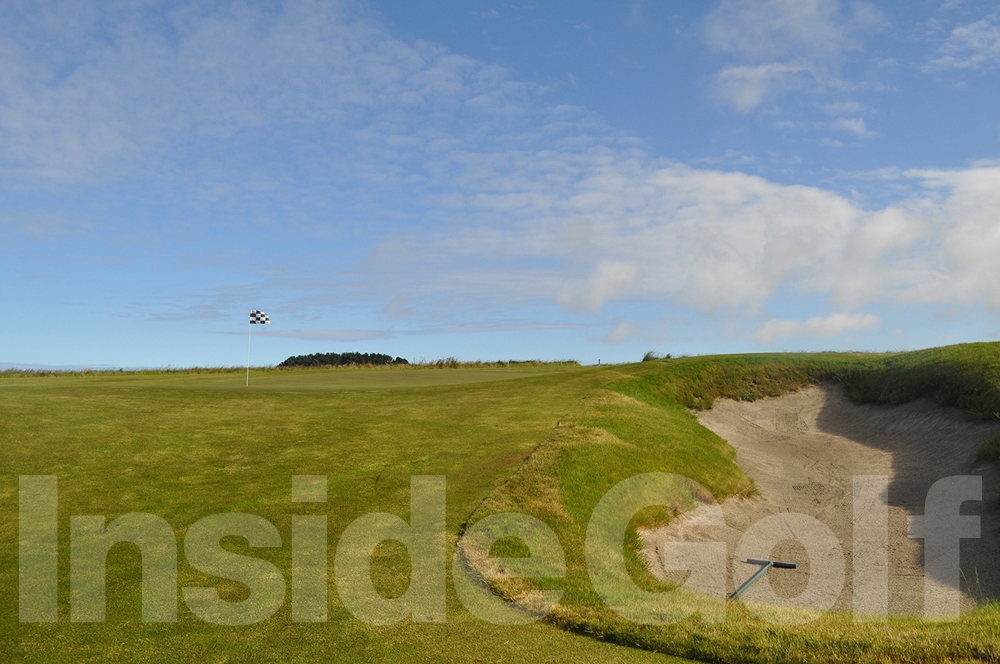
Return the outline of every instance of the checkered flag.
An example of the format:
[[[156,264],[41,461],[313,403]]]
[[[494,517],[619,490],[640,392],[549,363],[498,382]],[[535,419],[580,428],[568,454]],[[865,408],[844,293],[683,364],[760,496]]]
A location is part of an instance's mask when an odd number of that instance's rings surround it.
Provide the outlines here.
[[[270,322],[269,317],[264,312],[257,310],[252,310],[250,313],[250,324],[269,324]]]

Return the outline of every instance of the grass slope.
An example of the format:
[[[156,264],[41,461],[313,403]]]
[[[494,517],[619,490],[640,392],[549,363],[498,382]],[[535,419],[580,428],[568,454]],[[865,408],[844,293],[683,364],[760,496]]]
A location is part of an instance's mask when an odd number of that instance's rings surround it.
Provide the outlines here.
[[[953,624],[936,624],[908,618],[892,618],[886,623],[860,624],[847,614],[826,613],[804,626],[782,626],[759,620],[738,603],[704,608],[727,612],[724,623],[702,622],[697,616],[668,626],[648,627],[623,618],[607,608],[592,586],[583,556],[587,520],[604,493],[618,482],[649,471],[676,472],[697,481],[721,501],[731,496],[753,494],[753,485],[733,463],[732,448],[698,424],[687,408],[710,408],[718,396],[748,400],[778,395],[818,381],[839,381],[859,401],[895,403],[927,396],[965,408],[976,417],[996,417],[993,404],[1000,404],[1000,344],[976,344],[894,355],[846,354],[793,354],[691,358],[650,362],[617,370],[621,375],[582,401],[521,470],[478,509],[476,517],[499,511],[521,511],[544,519],[558,534],[567,552],[568,573],[563,599],[547,620],[564,628],[615,642],[712,662],[807,662],[852,661],[876,662],[993,661],[1000,659],[1000,607],[988,604]],[[651,580],[635,554],[638,542],[634,529],[669,520],[670,514],[648,509],[634,518],[623,548],[627,567],[634,583],[647,590],[670,590]],[[645,601],[629,582],[616,589],[625,606]],[[493,583],[495,591],[512,597],[502,581]]]

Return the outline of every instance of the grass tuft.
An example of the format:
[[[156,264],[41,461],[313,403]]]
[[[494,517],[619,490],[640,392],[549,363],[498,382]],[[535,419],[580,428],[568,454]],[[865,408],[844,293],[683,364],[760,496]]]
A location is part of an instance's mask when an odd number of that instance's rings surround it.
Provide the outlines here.
[[[995,463],[1000,463],[1000,432],[994,436],[981,447],[977,455],[977,460],[982,461],[987,461]]]

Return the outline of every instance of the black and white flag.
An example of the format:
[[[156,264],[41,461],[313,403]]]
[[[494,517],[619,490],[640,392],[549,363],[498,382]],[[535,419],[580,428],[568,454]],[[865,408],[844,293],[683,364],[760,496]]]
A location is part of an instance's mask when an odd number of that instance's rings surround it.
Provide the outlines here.
[[[269,324],[270,322],[269,317],[264,312],[257,310],[252,310],[250,313],[250,324]]]

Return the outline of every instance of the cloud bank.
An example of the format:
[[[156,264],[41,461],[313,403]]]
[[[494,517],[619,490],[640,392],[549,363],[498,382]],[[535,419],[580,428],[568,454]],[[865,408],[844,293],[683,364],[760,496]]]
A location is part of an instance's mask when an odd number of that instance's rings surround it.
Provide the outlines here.
[[[826,338],[838,336],[848,331],[875,327],[881,322],[876,316],[869,314],[849,314],[835,313],[825,317],[816,317],[810,318],[803,322],[773,319],[767,321],[754,333],[754,338],[763,345],[770,345],[779,339],[803,337]]]

